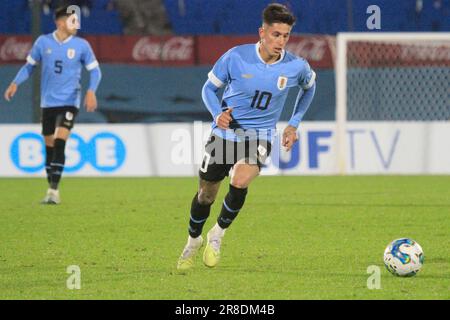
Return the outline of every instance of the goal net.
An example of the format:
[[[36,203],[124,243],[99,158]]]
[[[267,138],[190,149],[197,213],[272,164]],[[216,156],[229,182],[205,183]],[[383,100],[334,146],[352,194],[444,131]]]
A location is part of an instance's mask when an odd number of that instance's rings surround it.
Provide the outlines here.
[[[450,121],[450,33],[342,33],[337,36],[336,80],[336,111],[338,152],[342,154],[346,152],[345,137],[347,121]],[[339,168],[342,174],[342,163]]]

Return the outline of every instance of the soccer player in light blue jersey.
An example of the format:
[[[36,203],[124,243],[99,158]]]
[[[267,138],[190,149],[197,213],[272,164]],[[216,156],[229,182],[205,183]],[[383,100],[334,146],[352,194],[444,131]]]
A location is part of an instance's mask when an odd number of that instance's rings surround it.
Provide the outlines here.
[[[202,232],[203,226],[209,216],[211,205],[215,200],[221,182],[232,170],[229,191],[225,197],[217,222],[207,235],[207,242],[203,255],[203,261],[206,266],[215,267],[219,261],[221,243],[226,230],[237,216],[244,204],[249,184],[258,176],[262,165],[269,154],[276,124],[279,119],[290,88],[300,88],[292,116],[282,136],[282,145],[289,151],[297,138],[297,129],[302,118],[312,101],[315,91],[315,74],[306,61],[284,50],[296,17],[282,4],[269,4],[263,12],[263,23],[259,30],[260,42],[238,46],[231,49],[218,60],[209,74],[202,91],[202,98],[213,119],[211,135],[205,147],[205,154],[199,173],[199,188],[192,201],[190,213],[188,241],[178,261],[177,269],[182,270],[190,269],[194,264],[194,259],[203,243]],[[221,87],[225,88],[221,101],[216,94]]]
[[[87,112],[93,112],[97,107],[96,91],[101,79],[101,73],[98,62],[88,42],[82,38],[76,37],[77,28],[76,15],[69,12],[68,5],[55,10],[55,21],[57,29],[53,33],[40,36],[34,43],[30,53],[27,57],[26,62],[5,92],[5,99],[9,101],[15,94],[19,85],[28,79],[39,62],[42,66],[41,85],[42,133],[44,137],[46,149],[46,161],[45,165],[49,187],[47,194],[42,203],[47,204],[60,204],[60,197],[58,188],[65,162],[65,146],[80,106],[81,94],[81,87],[80,82],[82,65],[90,72],[90,80],[89,87],[86,93],[84,102]]]

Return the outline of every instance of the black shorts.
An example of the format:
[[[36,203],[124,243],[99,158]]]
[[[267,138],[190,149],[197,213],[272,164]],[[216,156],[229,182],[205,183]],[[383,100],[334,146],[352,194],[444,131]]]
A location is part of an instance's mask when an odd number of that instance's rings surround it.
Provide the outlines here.
[[[199,172],[199,177],[204,180],[209,181],[221,181],[228,175],[231,168],[240,160],[245,160],[245,163],[258,165],[260,170],[271,151],[271,144],[269,141],[261,139],[253,140],[248,140],[240,142],[225,140],[214,134],[212,134],[209,138],[205,146],[205,152]]]
[[[42,133],[44,136],[53,135],[55,131],[56,127],[63,127],[71,130],[74,125],[75,119],[78,113],[78,108],[71,106],[63,106],[65,107],[60,107],[42,108],[41,118],[42,124]]]

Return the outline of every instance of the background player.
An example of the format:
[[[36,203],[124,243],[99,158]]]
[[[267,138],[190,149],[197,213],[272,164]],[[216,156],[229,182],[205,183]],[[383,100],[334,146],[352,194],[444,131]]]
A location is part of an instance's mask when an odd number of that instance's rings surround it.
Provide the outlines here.
[[[259,30],[260,41],[256,44],[243,45],[232,48],[217,61],[210,73],[202,91],[202,99],[213,117],[212,134],[206,146],[205,158],[199,173],[199,189],[192,201],[190,215],[188,241],[178,261],[178,269],[184,270],[193,267],[194,258],[203,243],[202,228],[210,213],[210,208],[216,197],[221,182],[232,168],[232,172],[229,191],[225,197],[217,222],[207,235],[207,243],[203,256],[203,262],[210,267],[214,267],[219,261],[221,244],[225,231],[231,224],[244,204],[249,184],[259,175],[261,165],[269,154],[274,129],[283,109],[289,88],[296,87],[300,88],[293,114],[283,134],[282,145],[289,151],[297,138],[297,130],[299,123],[312,101],[315,91],[315,74],[305,60],[289,53],[284,50],[296,19],[285,6],[278,4],[270,4],[263,10],[263,23]],[[246,152],[237,155],[231,162],[217,163],[213,153],[220,149],[222,145],[229,145],[231,140],[231,147],[224,147],[223,153],[228,153],[243,144]],[[237,133],[237,128],[257,132],[256,144],[248,143],[247,138],[241,139]],[[225,87],[221,103],[217,96],[220,87]]]
[[[55,21],[57,29],[53,33],[40,36],[35,42],[25,64],[20,70],[4,94],[5,99],[9,101],[16,93],[19,85],[28,79],[39,62],[42,66],[41,85],[42,131],[45,140],[46,152],[46,160],[45,164],[49,186],[47,194],[42,203],[51,204],[60,204],[60,199],[58,187],[65,164],[65,146],[80,106],[81,87],[80,82],[82,64],[90,73],[90,83],[86,94],[84,103],[88,112],[93,112],[97,107],[96,90],[101,79],[101,72],[94,54],[88,42],[75,36],[77,31],[75,16],[68,12],[68,5],[55,10]]]

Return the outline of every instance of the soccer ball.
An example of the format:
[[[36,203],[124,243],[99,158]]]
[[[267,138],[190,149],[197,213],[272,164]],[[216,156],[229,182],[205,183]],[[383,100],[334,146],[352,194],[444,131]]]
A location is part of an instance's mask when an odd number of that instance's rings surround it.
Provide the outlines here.
[[[422,248],[418,243],[411,239],[405,238],[393,240],[386,248],[384,254],[384,263],[388,271],[397,276],[406,277],[414,276],[421,268],[424,262],[424,256]]]

